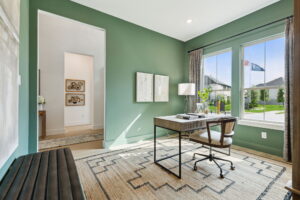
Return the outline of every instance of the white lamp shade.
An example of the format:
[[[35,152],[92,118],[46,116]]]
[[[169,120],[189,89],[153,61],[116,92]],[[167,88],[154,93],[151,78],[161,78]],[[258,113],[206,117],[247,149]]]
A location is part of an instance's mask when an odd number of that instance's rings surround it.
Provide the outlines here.
[[[178,95],[191,96],[195,95],[195,84],[193,83],[180,83],[178,86]]]

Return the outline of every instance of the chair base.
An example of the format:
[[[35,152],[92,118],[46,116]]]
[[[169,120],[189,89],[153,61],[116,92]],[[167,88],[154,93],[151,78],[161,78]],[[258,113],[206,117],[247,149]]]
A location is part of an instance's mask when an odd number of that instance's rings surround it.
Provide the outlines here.
[[[232,161],[216,157],[211,153],[208,155],[196,153],[194,153],[193,158],[193,160],[195,160],[195,156],[197,155],[202,156],[205,158],[196,161],[194,164],[194,171],[198,170],[197,169],[197,163],[205,160],[209,160],[210,162],[214,162],[218,167],[220,170],[220,178],[224,178],[224,176],[223,171],[221,167],[217,162],[216,160],[225,161],[225,162],[229,162],[231,165],[230,169],[233,170],[235,170],[235,166],[233,165]]]

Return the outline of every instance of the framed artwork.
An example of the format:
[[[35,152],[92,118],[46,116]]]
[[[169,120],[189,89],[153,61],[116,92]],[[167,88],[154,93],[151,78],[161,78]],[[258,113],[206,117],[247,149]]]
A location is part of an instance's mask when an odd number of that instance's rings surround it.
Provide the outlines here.
[[[65,87],[65,91],[68,92],[85,92],[85,80],[68,79],[67,79],[66,80]]]
[[[65,100],[65,105],[68,106],[85,106],[85,94],[71,93],[66,93]]]
[[[169,76],[157,75],[155,75],[155,87],[154,94],[155,92],[154,98],[155,102],[168,102],[169,100]]]
[[[136,75],[136,101],[139,102],[153,102],[153,74],[137,72]]]

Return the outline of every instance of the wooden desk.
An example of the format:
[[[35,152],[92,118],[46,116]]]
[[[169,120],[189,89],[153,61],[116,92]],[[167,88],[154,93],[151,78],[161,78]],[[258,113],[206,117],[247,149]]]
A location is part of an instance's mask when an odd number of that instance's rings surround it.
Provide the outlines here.
[[[209,114],[204,117],[206,118],[201,118],[190,120],[180,119],[175,116],[154,117],[154,163],[158,165],[165,170],[169,172],[179,178],[181,178],[181,167],[182,169],[181,154],[182,154],[181,147],[182,132],[194,131],[197,130],[201,129],[206,128],[206,121],[211,120],[216,120],[221,119],[225,117],[231,117],[230,115],[216,114]],[[179,150],[178,154],[173,155],[162,158],[161,158],[157,160],[156,155],[157,148],[156,147],[156,140],[157,138],[156,129],[158,127],[166,129],[173,131],[178,132],[179,146]],[[159,163],[159,162],[173,157],[175,156],[179,156],[179,174],[177,174],[171,171]]]
[[[39,119],[41,120],[42,124],[41,129],[42,129],[41,133],[41,137],[43,140],[46,136],[46,111],[44,110],[40,110],[39,113]]]

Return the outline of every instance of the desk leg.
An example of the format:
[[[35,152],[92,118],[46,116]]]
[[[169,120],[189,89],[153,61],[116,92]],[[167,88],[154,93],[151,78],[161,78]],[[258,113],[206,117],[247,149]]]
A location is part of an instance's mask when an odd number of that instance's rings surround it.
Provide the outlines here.
[[[181,158],[182,154],[181,156],[182,151],[181,146],[181,134],[183,133],[179,132],[179,178],[181,178],[181,174],[182,162]]]
[[[156,162],[156,127],[154,124],[154,162]]]
[[[174,155],[168,156],[164,158],[161,158],[157,160],[156,156],[157,146],[156,148],[157,139],[157,135],[156,130],[157,126],[154,125],[154,163],[161,167],[162,168],[175,176],[181,179],[182,161],[181,157],[182,157],[181,153],[182,153],[181,143],[182,133],[180,132],[178,132],[179,136],[179,153]],[[159,162],[173,157],[175,156],[179,156],[179,173],[178,175],[170,170],[159,163]]]
[[[43,116],[42,125],[42,137],[45,138],[46,138],[46,111]]]

